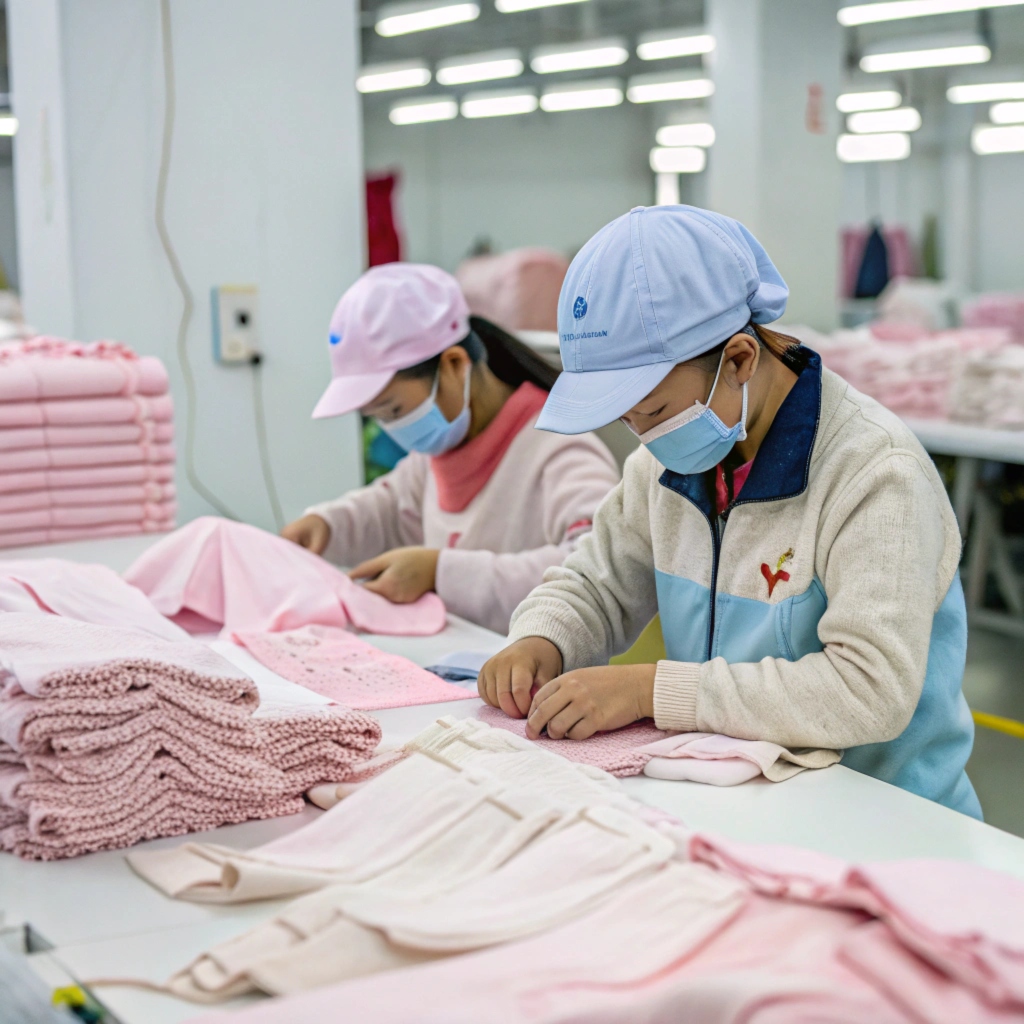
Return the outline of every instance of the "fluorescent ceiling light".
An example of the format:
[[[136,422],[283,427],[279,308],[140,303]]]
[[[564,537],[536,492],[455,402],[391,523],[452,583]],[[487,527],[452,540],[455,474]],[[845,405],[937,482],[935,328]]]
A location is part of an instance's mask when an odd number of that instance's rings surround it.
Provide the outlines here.
[[[506,90],[466,94],[461,105],[461,114],[467,118],[479,118],[516,115],[530,113],[537,109],[538,103],[536,95],[529,91]]]
[[[839,22],[845,26],[851,26],[928,16],[973,11],[988,8],[1015,6],[1022,4],[1024,0],[891,0],[891,2],[884,2],[861,4],[844,7],[839,10],[837,16]]]
[[[952,86],[947,91],[947,99],[954,104],[962,104],[995,102],[1005,100],[1024,100],[1024,81],[1012,82],[968,84]]]
[[[439,3],[434,0],[427,0],[427,2],[388,4],[379,8],[375,24],[376,31],[380,36],[389,37],[439,28],[475,20],[479,16],[480,8],[476,2]]]
[[[389,120],[396,125],[406,125],[448,120],[455,118],[458,114],[458,102],[452,97],[435,96],[428,99],[399,103],[392,106],[389,113]]]
[[[649,158],[651,169],[656,173],[700,173],[706,168],[706,150],[698,147],[656,147],[651,149]]]
[[[953,33],[921,38],[903,43],[902,48],[896,49],[900,44],[892,40],[879,44],[866,50],[860,61],[860,68],[867,73],[885,72],[923,68],[984,63],[991,59],[991,51],[978,36]]]
[[[555,46],[539,47],[533,51],[530,64],[533,71],[539,74],[544,74],[620,65],[629,59],[629,51],[620,39],[604,39],[568,46]]]
[[[663,147],[695,146],[700,147],[711,147],[715,140],[715,129],[710,123],[687,123],[663,126],[656,132],[656,142]]]
[[[865,135],[841,134],[837,141],[836,152],[840,161],[847,163],[889,161],[904,159],[910,155],[911,144],[909,135],[900,133]]]
[[[559,6],[571,3],[585,2],[585,0],[495,0],[495,8],[502,13],[513,13],[547,7]]]
[[[596,80],[555,87],[545,90],[540,99],[540,105],[543,110],[553,112],[609,107],[621,104],[624,98],[622,84],[619,80]]]
[[[922,122],[920,112],[912,106],[893,110],[867,111],[850,114],[847,120],[847,129],[854,134],[868,134],[894,132],[913,132],[920,129]]]
[[[644,33],[639,37],[636,52],[638,58],[645,61],[706,54],[714,50],[716,41],[713,36],[703,33],[687,33],[681,29],[673,31]]]
[[[885,110],[899,107],[903,98],[898,90],[877,90],[873,91],[843,93],[837,97],[836,105],[838,110],[843,113],[852,113],[862,111]]]
[[[1024,123],[1024,102],[1003,102],[992,105],[989,113],[990,119],[995,125]]]
[[[455,85],[514,77],[520,75],[525,68],[518,50],[506,49],[448,59],[438,62],[435,74],[436,81],[443,85]]]
[[[18,127],[18,119],[14,116],[10,114],[0,114],[0,136],[13,136],[17,133]]]
[[[423,61],[407,61],[365,66],[359,70],[356,80],[356,88],[361,93],[378,92],[420,87],[429,83],[431,79],[430,70]]]
[[[628,81],[627,98],[634,103],[641,103],[706,98],[714,93],[714,84],[711,80],[699,75],[688,75],[676,72],[667,72],[632,76]]]
[[[986,155],[1004,153],[1024,152],[1024,125],[995,126],[982,124],[975,126],[972,132],[971,144],[974,152],[980,155]]]

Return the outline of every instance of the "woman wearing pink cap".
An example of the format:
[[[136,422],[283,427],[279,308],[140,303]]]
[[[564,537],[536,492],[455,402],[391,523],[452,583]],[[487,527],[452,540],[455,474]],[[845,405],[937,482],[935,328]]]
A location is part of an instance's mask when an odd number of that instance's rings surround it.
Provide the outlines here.
[[[313,413],[317,419],[356,411],[372,417],[409,455],[375,483],[314,507],[283,531],[283,536],[341,565],[355,565],[350,574],[394,602],[412,602],[428,591],[435,590],[453,613],[505,633],[513,610],[552,566],[560,565],[591,526],[596,507],[619,480],[618,468],[606,447],[591,433],[567,436],[532,429],[557,372],[511,335],[482,318],[472,317],[455,278],[434,266],[396,263],[371,268],[343,295],[332,317],[329,341],[333,379]]]

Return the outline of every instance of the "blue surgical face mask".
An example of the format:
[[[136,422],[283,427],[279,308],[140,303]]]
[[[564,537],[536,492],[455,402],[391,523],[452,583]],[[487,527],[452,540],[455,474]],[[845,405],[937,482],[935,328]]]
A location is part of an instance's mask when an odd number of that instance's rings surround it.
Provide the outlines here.
[[[435,376],[431,392],[426,400],[409,413],[399,419],[386,423],[378,420],[379,427],[399,445],[408,451],[415,451],[434,456],[439,455],[456,447],[464,440],[469,429],[471,415],[469,398],[470,394],[471,370],[468,366],[465,371],[464,398],[463,408],[453,421],[448,421],[436,403],[440,369]]]
[[[710,403],[719,379],[724,359],[724,351],[706,404],[697,403],[640,435],[639,439],[662,465],[674,472],[685,475],[705,472],[720,463],[728,454],[736,443],[747,438],[745,424],[747,416],[747,384],[742,385],[742,409],[740,421],[732,428],[727,427],[710,408]]]

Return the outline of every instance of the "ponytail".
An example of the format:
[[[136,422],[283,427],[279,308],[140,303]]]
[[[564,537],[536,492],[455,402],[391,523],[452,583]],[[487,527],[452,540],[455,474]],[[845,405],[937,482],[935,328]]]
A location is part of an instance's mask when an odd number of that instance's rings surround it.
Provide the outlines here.
[[[470,322],[473,333],[480,339],[486,351],[487,364],[496,377],[513,388],[529,382],[549,392],[560,372],[531,348],[502,328],[481,317],[471,315]]]

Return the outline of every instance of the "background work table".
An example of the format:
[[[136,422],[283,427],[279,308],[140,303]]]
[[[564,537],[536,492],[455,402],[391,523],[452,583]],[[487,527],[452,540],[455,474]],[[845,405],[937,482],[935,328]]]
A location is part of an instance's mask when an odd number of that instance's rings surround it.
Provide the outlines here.
[[[760,778],[732,789],[635,777],[623,781],[629,794],[672,812],[692,827],[747,841],[796,844],[857,861],[911,857],[943,857],[967,860],[1024,877],[1024,840],[838,765],[775,784]],[[41,948],[53,947],[32,957],[38,971],[53,985],[99,978],[140,977],[159,983],[199,953],[271,916],[284,901],[218,907],[175,901],[163,896],[131,872],[120,850],[55,862],[25,862],[0,853],[0,910],[4,927],[28,926]],[[494,652],[503,647],[503,637],[452,616],[445,631],[431,638],[365,637],[376,646],[426,666],[452,651],[469,649]],[[154,992],[124,987],[102,987],[96,993],[122,1024],[174,1024],[198,1015],[203,1008]],[[121,571],[154,539],[137,537],[4,552],[3,559],[47,556],[99,562]],[[186,838],[250,849],[304,825],[321,812],[311,807],[297,816],[230,826]],[[385,741],[408,738],[442,715],[471,716],[482,703],[478,699],[374,712],[383,725]],[[261,675],[288,686],[238,647],[216,645],[259,682]],[[143,844],[148,848],[172,847],[188,840],[183,836]]]

